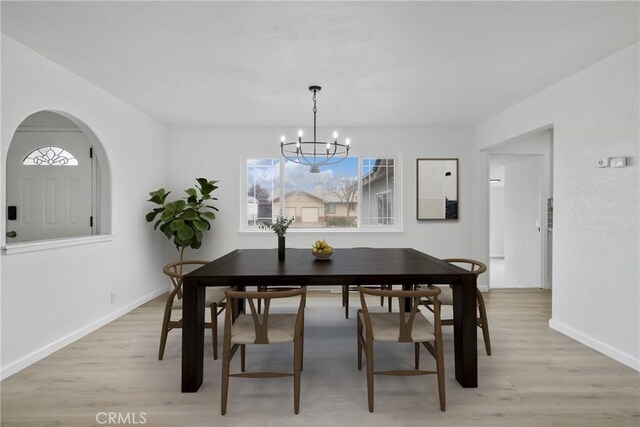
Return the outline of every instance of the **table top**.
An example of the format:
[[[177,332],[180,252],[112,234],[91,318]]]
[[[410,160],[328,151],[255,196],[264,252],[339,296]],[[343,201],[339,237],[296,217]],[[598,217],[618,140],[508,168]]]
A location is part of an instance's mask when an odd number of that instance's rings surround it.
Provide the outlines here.
[[[271,285],[347,285],[370,284],[416,284],[420,283],[443,284],[452,284],[461,283],[462,277],[473,273],[413,249],[405,248],[355,248],[337,249],[331,258],[324,260],[317,260],[308,249],[299,249],[287,248],[285,260],[278,262],[277,249],[237,249],[186,275],[184,281],[185,287],[196,283],[200,286],[240,286],[264,285],[266,280]]]

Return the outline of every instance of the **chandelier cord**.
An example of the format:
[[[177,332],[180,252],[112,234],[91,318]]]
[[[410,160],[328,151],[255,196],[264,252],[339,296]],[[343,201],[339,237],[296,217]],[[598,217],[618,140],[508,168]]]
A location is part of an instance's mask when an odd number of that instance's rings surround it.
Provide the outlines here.
[[[314,144],[316,141],[316,120],[317,108],[316,104],[317,104],[316,98],[316,94],[317,92],[315,89],[313,92],[313,101],[314,105],[313,109],[314,117]]]

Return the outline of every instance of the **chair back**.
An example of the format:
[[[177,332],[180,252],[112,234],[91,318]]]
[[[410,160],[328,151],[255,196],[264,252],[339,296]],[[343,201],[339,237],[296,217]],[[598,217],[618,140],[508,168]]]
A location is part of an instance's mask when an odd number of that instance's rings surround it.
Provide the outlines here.
[[[174,288],[171,293],[174,294],[171,296],[177,295],[178,299],[182,299],[182,279],[184,275],[191,271],[209,263],[211,261],[197,260],[183,260],[182,262],[178,261],[169,263],[163,267],[163,273],[167,275],[170,279]]]
[[[471,259],[463,258],[447,258],[441,260],[447,262],[457,265],[462,268],[466,269],[474,273],[478,276],[483,273],[488,269],[485,264],[479,261]]]
[[[439,288],[422,288],[414,290],[388,290],[365,288],[359,288],[362,311],[364,315],[367,336],[367,339],[373,339],[371,319],[365,296],[369,295],[390,298],[398,298],[398,304],[401,310],[397,314],[399,318],[398,342],[413,342],[412,335],[414,321],[419,309],[421,299],[425,298],[429,298],[433,301],[434,309],[434,321],[436,330],[440,329],[440,303],[437,296],[442,292]],[[411,299],[411,310],[408,314],[405,309],[405,303],[406,298]],[[384,315],[393,316],[392,312]]]
[[[255,333],[255,344],[269,344],[269,317],[271,300],[276,299],[300,297],[295,323],[295,335],[298,336],[302,331],[304,323],[304,308],[306,304],[306,287],[293,289],[291,288],[272,288],[260,291],[239,291],[228,289],[225,291],[228,306],[226,311],[225,332],[225,337],[230,336],[233,320],[234,307],[240,299],[245,301],[245,315],[247,305],[249,306],[253,322]],[[258,312],[257,305],[259,300],[263,308],[261,313]]]

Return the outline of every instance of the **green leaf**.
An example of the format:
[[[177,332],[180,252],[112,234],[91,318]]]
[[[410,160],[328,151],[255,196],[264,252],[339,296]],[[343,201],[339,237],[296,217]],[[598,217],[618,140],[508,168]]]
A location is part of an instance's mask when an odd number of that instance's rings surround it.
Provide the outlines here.
[[[173,231],[178,231],[185,227],[185,223],[183,220],[179,219],[178,220],[172,221],[170,224],[170,229]]]
[[[214,213],[212,212],[201,212],[200,215],[201,218],[205,218],[210,220],[214,220],[216,218]]]
[[[186,192],[188,196],[193,197],[197,197],[197,190],[194,188],[189,188],[184,191]]]
[[[145,217],[147,222],[152,222],[155,218],[157,216],[158,212],[154,211],[153,212],[149,212]]]
[[[199,230],[204,231],[209,229],[210,228],[210,224],[207,221],[203,220],[197,219],[193,221],[193,225],[196,230]]]
[[[200,241],[194,241],[192,240],[190,247],[194,249],[198,249],[202,246],[202,242]]]
[[[158,227],[162,222],[162,221],[160,218],[154,225],[153,229],[156,230]]]
[[[180,217],[181,219],[186,220],[194,220],[198,218],[198,214],[196,210],[192,208],[188,208],[190,209],[185,210],[181,216]]]
[[[174,216],[174,212],[171,210],[168,209],[163,212],[161,217],[160,219],[164,222],[170,221]]]
[[[184,241],[187,241],[192,238],[194,234],[194,230],[190,227],[183,227],[183,228],[177,231],[177,236],[180,240]]]
[[[151,197],[148,201],[161,205],[163,205],[167,197],[171,192],[166,192],[165,188],[159,188],[161,189],[148,193]]]
[[[173,232],[168,225],[169,224],[163,224],[161,227],[161,229],[164,233],[167,238],[169,239],[173,236]]]

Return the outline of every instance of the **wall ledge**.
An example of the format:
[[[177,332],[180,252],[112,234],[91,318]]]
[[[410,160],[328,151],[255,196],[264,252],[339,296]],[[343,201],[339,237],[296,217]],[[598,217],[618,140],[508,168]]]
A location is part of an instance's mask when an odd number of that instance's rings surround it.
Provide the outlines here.
[[[51,239],[38,241],[19,243],[12,243],[2,246],[3,254],[9,255],[54,249],[66,247],[76,246],[99,243],[108,242],[114,239],[114,235],[93,235],[91,236],[76,237],[59,239]]]
[[[561,323],[553,319],[549,319],[549,327],[595,350],[631,368],[640,372],[640,359],[635,358],[631,355],[620,351],[583,333]]]

